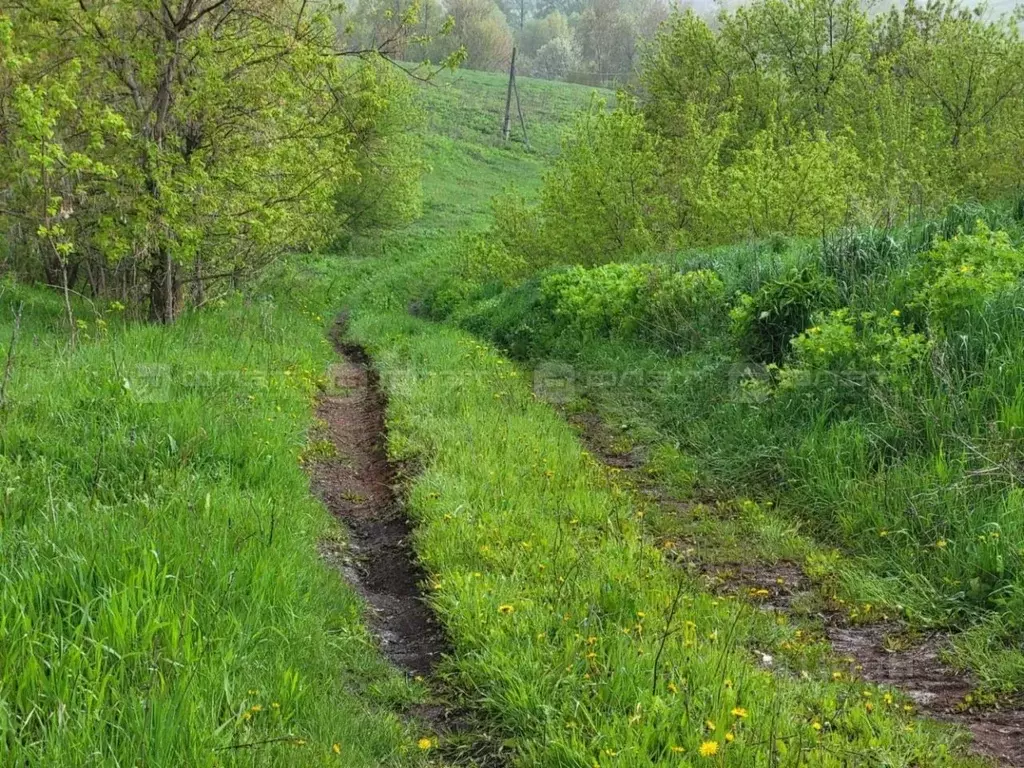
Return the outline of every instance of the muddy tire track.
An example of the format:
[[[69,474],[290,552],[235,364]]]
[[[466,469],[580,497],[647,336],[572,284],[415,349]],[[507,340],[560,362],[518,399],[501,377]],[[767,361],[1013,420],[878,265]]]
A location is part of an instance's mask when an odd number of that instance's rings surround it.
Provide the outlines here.
[[[314,451],[316,458],[307,463],[313,491],[347,531],[347,542],[322,541],[321,557],[338,569],[362,598],[367,608],[365,619],[384,656],[405,673],[426,683],[430,694],[428,700],[411,708],[405,715],[440,736],[438,758],[453,768],[502,768],[512,761],[504,741],[493,733],[488,723],[436,674],[439,663],[452,649],[443,627],[427,601],[421,588],[427,577],[411,545],[412,527],[397,491],[402,476],[388,460],[386,449],[386,399],[371,361],[362,347],[345,342],[346,317],[341,317],[330,334],[340,358],[329,370],[330,388],[320,396],[316,412],[318,426],[311,437],[323,450]]]
[[[386,457],[385,402],[366,354],[358,347],[344,343],[340,324],[334,331],[334,344],[343,358],[330,369],[332,390],[320,398],[316,413],[320,423],[318,439],[329,443],[330,452],[309,466],[314,492],[349,531],[348,548],[325,544],[325,555],[341,569],[369,607],[367,621],[386,657],[410,675],[428,677],[448,647],[444,632],[420,590],[426,576],[416,559],[410,543],[411,529],[395,491],[398,476]]]
[[[967,729],[973,736],[971,752],[1008,768],[1024,768],[1024,710],[1018,705],[981,708],[968,705],[977,685],[972,675],[954,670],[941,660],[950,638],[944,632],[907,642],[907,628],[896,622],[851,625],[839,611],[825,611],[818,616],[836,659],[847,662],[851,674],[867,682],[899,690],[916,705],[919,713]],[[675,561],[703,579],[706,587],[713,592],[744,598],[763,610],[794,614],[794,603],[813,595],[816,589],[799,564],[785,561],[772,563],[700,562],[677,549]],[[567,415],[590,452],[607,466],[624,473],[642,497],[674,514],[685,514],[694,504],[673,498],[644,472],[643,449],[631,448],[628,452],[616,451],[604,424],[594,413]]]

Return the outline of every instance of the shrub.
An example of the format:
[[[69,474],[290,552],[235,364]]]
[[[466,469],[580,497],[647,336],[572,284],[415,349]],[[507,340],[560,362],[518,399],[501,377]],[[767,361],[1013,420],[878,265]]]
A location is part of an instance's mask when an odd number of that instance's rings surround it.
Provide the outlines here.
[[[741,294],[736,304],[730,312],[732,334],[742,351],[758,362],[781,363],[789,351],[789,340],[809,326],[812,313],[817,310],[836,308],[840,301],[835,280],[822,274],[816,266],[808,265],[801,268],[794,268],[785,275],[765,283],[755,294]]]
[[[812,384],[817,393],[839,394],[848,399],[855,399],[873,386],[882,385],[906,388],[910,382],[910,374],[926,357],[930,345],[924,335],[905,329],[899,322],[899,310],[894,310],[889,316],[871,312],[855,313],[845,307],[840,309],[815,315],[813,326],[791,340],[795,358],[792,366],[782,370],[780,377],[783,389]]]
[[[548,275],[541,283],[541,292],[548,301],[554,316],[571,329],[584,335],[608,335],[622,338],[633,336],[644,320],[641,298],[653,279],[654,270],[650,265],[615,263],[589,269],[577,266]]]
[[[947,336],[969,323],[972,317],[980,317],[996,302],[1019,290],[1021,277],[1024,273],[1024,251],[1014,248],[1006,232],[994,232],[979,220],[973,234],[960,233],[950,239],[936,241],[934,248],[923,255],[911,277],[912,282],[918,286],[911,306],[925,311],[930,324],[938,334]]]

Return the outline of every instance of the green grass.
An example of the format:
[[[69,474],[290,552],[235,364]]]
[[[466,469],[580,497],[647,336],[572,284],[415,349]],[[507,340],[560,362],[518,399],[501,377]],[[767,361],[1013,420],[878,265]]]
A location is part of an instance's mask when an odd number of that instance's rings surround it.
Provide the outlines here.
[[[389,396],[389,448],[396,461],[413,461],[422,468],[410,487],[409,508],[417,523],[415,545],[432,577],[432,600],[452,636],[456,651],[448,673],[484,707],[520,749],[522,766],[678,765],[696,759],[702,743],[715,742],[720,755],[707,764],[764,765],[771,753],[777,765],[961,765],[948,732],[905,715],[898,697],[888,705],[880,693],[846,679],[835,680],[819,649],[782,618],[777,621],[735,600],[715,598],[681,576],[653,546],[642,512],[629,491],[582,449],[573,431],[546,405],[539,402],[519,370],[496,352],[463,332],[364,306],[354,313],[353,335],[374,354]],[[774,674],[756,665],[756,648],[785,641],[799,650],[791,661],[795,675]]]
[[[380,658],[362,622],[360,601],[336,573],[317,558],[317,541],[342,534],[310,493],[300,462],[317,386],[333,353],[325,338],[325,294],[311,289],[320,276],[308,272],[282,276],[252,299],[234,298],[218,308],[187,315],[172,328],[124,323],[117,311],[77,310],[88,326],[76,351],[69,352],[59,299],[51,292],[4,284],[0,332],[6,354],[14,308],[24,303],[23,322],[0,432],[0,562],[0,750],[9,765],[292,765],[403,766],[419,764],[415,732],[397,713],[423,695]]]
[[[730,297],[777,279],[792,264],[821,263],[837,277],[843,301],[857,313],[870,310],[888,317],[895,307],[900,321],[929,331],[932,346],[925,364],[894,384],[872,385],[865,395],[839,390],[827,376],[797,391],[749,392],[737,375],[748,362],[730,335],[725,315],[704,321],[702,339],[682,350],[669,348],[641,328],[634,334],[580,333],[550,314],[533,281],[461,308],[455,317],[469,329],[497,341],[533,364],[559,359],[574,369],[580,394],[629,440],[680,451],[686,462],[685,496],[726,501],[741,495],[770,501],[823,548],[840,547],[847,556],[834,562],[831,577],[847,602],[880,604],[919,627],[973,628],[954,642],[953,661],[974,671],[984,689],[1004,695],[1024,689],[1024,657],[1019,646],[1024,534],[1019,476],[1010,457],[1019,422],[1024,353],[1018,294],[972,315],[952,338],[944,338],[930,319],[912,307],[914,265],[933,232],[953,233],[982,216],[1020,236],[1019,222],[1006,210],[969,208],[953,211],[944,223],[896,234],[896,253],[881,256],[864,242],[845,245],[839,254],[823,259],[820,244],[760,244],[644,257],[683,269],[712,268],[723,277]],[[717,535],[731,535],[723,522]]]
[[[458,71],[439,75],[435,81],[421,86],[420,102],[427,115],[425,140],[430,168],[424,182],[426,205],[421,227],[435,229],[481,229],[488,223],[491,199],[505,188],[514,186],[528,194],[537,191],[545,165],[559,150],[563,131],[568,127],[574,114],[588,107],[594,98],[613,99],[613,93],[599,89],[524,77],[517,78],[530,144],[528,149],[521,143],[522,135],[516,122],[510,143],[500,137],[506,98],[507,76],[488,72]]]

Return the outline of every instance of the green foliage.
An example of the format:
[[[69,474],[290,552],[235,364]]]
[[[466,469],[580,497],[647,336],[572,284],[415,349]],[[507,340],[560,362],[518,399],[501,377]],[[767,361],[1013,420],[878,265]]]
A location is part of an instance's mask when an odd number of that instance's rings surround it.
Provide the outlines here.
[[[937,241],[933,249],[922,255],[911,279],[916,288],[911,305],[924,311],[937,332],[949,335],[963,329],[974,318],[980,318],[1000,299],[1019,292],[1024,269],[1024,251],[1013,246],[1007,232],[994,232],[979,221],[974,234],[959,233],[951,239]]]
[[[790,339],[810,326],[813,312],[837,306],[839,299],[837,287],[834,280],[826,276],[813,264],[791,270],[781,277],[768,281],[754,294],[741,294],[730,313],[732,335],[741,350],[757,362],[781,363],[788,353]]]
[[[796,390],[815,397],[836,398],[852,403],[864,399],[880,388],[899,388],[908,392],[917,371],[927,356],[929,345],[925,335],[904,329],[898,321],[899,311],[894,310],[886,316],[871,312],[852,313],[848,307],[814,315],[812,326],[791,340],[794,353],[792,365],[780,371],[780,385],[783,389]]]
[[[767,129],[758,132],[747,147],[736,153],[732,163],[722,172],[720,198],[708,219],[718,234],[712,239],[724,241],[743,235],[762,237],[776,233],[808,236],[830,231],[855,217],[857,203],[864,195],[861,164],[852,143],[843,136],[828,137],[820,132],[812,135],[799,131],[793,136],[787,136],[772,123]]]
[[[503,234],[524,230],[535,233],[536,241],[523,244],[524,236],[507,237],[506,244],[511,249],[544,249],[542,258],[533,257],[535,262],[593,265],[650,249],[663,240],[670,214],[668,200],[659,190],[662,169],[652,136],[644,130],[644,118],[627,105],[608,112],[602,102],[597,102],[578,121],[567,137],[560,155],[545,178],[539,203],[530,213],[511,207],[502,207],[497,210],[496,230]]]
[[[848,220],[860,223],[905,219],[914,208],[934,210],[953,200],[974,197],[991,200],[1015,191],[1021,183],[1020,145],[1014,128],[1023,118],[1024,47],[1013,15],[993,21],[953,4],[909,4],[873,21],[855,0],[760,0],[732,11],[723,10],[712,24],[689,10],[677,11],[661,29],[656,44],[647,51],[641,73],[643,106],[649,129],[661,139],[665,164],[698,145],[702,151],[674,167],[679,190],[672,203],[688,213],[680,223],[689,240],[724,242],[746,233],[761,237],[776,232],[818,235]]]
[[[88,273],[94,295],[117,283],[125,304],[148,297],[151,318],[169,322],[183,309],[185,280],[201,283],[203,273],[245,275],[265,266],[287,248],[312,248],[355,227],[416,213],[419,167],[404,84],[384,69],[377,57],[347,58],[324,6],[287,2],[134,2],[46,0],[13,7],[2,16],[5,40],[0,68],[0,118],[6,137],[0,148],[0,176],[6,189],[2,231],[47,283],[74,289],[77,276]]]
[[[642,298],[654,280],[650,265],[626,264],[610,264],[590,269],[577,266],[548,275],[541,282],[541,293],[551,304],[554,317],[579,334],[628,337],[635,334],[643,320],[644,308]]]

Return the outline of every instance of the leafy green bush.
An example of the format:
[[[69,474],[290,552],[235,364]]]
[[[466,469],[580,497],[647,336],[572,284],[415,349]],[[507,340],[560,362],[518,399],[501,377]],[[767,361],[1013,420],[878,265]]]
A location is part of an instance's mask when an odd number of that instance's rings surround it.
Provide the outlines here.
[[[654,278],[652,265],[616,263],[590,269],[577,266],[548,275],[541,281],[541,292],[550,304],[552,312],[564,325],[584,335],[604,335],[624,338],[634,336],[644,319],[642,298]]]
[[[811,388],[817,394],[837,394],[853,400],[880,384],[907,388],[911,380],[910,375],[915,367],[925,359],[930,344],[924,335],[906,329],[898,322],[900,311],[894,310],[890,315],[881,315],[874,312],[853,313],[848,307],[814,315],[814,325],[790,341],[794,351],[793,365],[781,371],[781,384],[784,389]]]
[[[993,232],[982,222],[978,222],[975,234],[961,233],[950,239],[936,241],[934,249],[922,255],[911,279],[918,286],[911,306],[923,310],[936,333],[947,336],[961,329],[975,317],[981,317],[993,303],[1019,290],[1021,277],[1024,273],[1024,251],[1014,248],[1007,232]]]
[[[758,362],[781,363],[789,352],[789,339],[809,327],[813,311],[836,308],[839,303],[839,294],[835,279],[824,275],[814,264],[792,269],[787,274],[766,283],[754,294],[742,294],[730,313],[732,335],[742,351]]]

